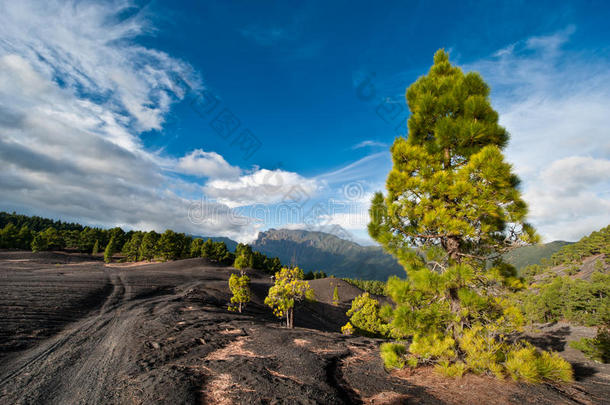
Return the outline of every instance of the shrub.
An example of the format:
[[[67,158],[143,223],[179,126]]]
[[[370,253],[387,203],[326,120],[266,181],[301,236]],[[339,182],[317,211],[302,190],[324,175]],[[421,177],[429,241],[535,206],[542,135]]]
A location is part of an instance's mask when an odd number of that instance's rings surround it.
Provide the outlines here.
[[[347,324],[341,327],[341,332],[345,335],[352,335],[354,332],[354,328],[350,322],[348,320]]]
[[[351,307],[346,314],[346,315],[350,317],[350,321],[357,333],[367,336],[389,336],[389,326],[380,315],[380,311],[379,302],[370,296],[370,294],[365,292],[354,299]]]
[[[456,352],[453,350],[455,343],[454,339],[449,336],[444,336],[437,334],[422,335],[417,334],[413,336],[413,341],[409,347],[409,351],[412,355],[417,357],[419,363],[428,363],[438,359],[448,361],[456,357]]]
[[[387,370],[398,369],[403,368],[405,364],[405,359],[406,349],[403,344],[395,343],[383,343],[380,348],[381,356],[383,360],[385,366]]]
[[[455,363],[451,363],[448,361],[442,361],[435,366],[435,370],[439,373],[447,377],[454,378],[461,378],[466,371],[468,370],[468,366],[464,363],[460,361]]]
[[[477,325],[465,331],[460,343],[460,347],[465,354],[465,360],[468,367],[474,373],[479,374],[490,371],[499,378],[504,378],[502,367],[499,363],[504,360],[504,356],[505,344],[500,340],[495,338],[492,333],[485,329],[481,325]]]
[[[516,381],[520,380],[529,383],[539,383],[545,380],[570,382],[573,378],[572,369],[569,363],[562,358],[556,353],[544,352],[540,353],[531,345],[520,346],[522,347],[517,346],[508,352],[505,366],[510,376]]]
[[[571,365],[558,354],[554,352],[541,351],[537,360],[537,365],[538,371],[541,377],[547,380],[569,382],[573,380],[573,371]]]
[[[333,292],[332,304],[336,306],[339,304],[339,300],[338,286],[335,286]]]

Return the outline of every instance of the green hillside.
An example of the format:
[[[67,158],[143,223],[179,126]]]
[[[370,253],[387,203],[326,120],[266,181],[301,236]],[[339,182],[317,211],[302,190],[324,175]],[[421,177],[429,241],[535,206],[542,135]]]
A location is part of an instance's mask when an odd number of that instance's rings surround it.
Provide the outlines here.
[[[550,259],[552,255],[559,251],[564,246],[572,244],[574,242],[558,241],[554,241],[549,243],[521,247],[504,254],[504,259],[509,263],[515,266],[519,270],[527,266],[532,265],[541,264],[542,259]]]
[[[594,232],[575,243],[564,246],[541,265],[533,265],[523,268],[521,272],[526,281],[531,283],[528,289],[519,293],[518,296],[527,319],[533,322],[549,322],[565,320],[578,324],[591,325],[602,325],[610,322],[610,225],[598,231]]]

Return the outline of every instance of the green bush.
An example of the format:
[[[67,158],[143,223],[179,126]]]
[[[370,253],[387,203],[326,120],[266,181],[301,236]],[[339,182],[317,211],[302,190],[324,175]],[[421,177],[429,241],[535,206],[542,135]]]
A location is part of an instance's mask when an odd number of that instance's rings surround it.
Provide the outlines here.
[[[341,329],[342,334],[347,335],[352,335],[354,332],[354,328],[350,322],[348,321],[346,325],[342,326]]]
[[[500,363],[504,360],[506,347],[504,342],[494,337],[492,333],[480,326],[475,326],[470,329],[465,331],[460,343],[460,347],[465,354],[465,360],[470,371],[479,374],[489,371],[493,373],[497,378],[504,378],[503,368]]]
[[[395,369],[400,369],[404,367],[405,363],[405,359],[406,349],[403,344],[395,343],[383,343],[380,348],[381,356],[383,360],[386,369],[390,370]]]
[[[493,328],[485,328],[479,324],[462,331],[462,335],[457,346],[454,339],[446,335],[436,334],[416,334],[406,353],[401,352],[396,355],[396,349],[392,353],[393,347],[389,347],[381,353],[387,368],[395,368],[406,365],[410,367],[415,367],[420,364],[427,364],[434,365],[435,371],[445,376],[458,378],[468,371],[477,374],[493,374],[499,379],[503,379],[508,374],[515,380],[530,383],[539,383],[545,381],[562,381],[566,382],[572,380],[572,366],[555,352],[539,351],[528,343],[509,344],[502,335],[496,336]]]
[[[455,343],[454,339],[449,336],[444,336],[436,334],[424,335],[417,334],[413,336],[413,340],[409,348],[409,352],[418,358],[418,363],[428,363],[439,359],[442,361],[448,361],[454,359],[456,356],[456,352],[454,351]]]
[[[557,354],[553,352],[538,352],[532,345],[527,345],[520,347],[516,347],[508,352],[505,366],[510,376],[516,381],[524,381],[528,383],[539,383],[545,380],[569,382],[573,380],[573,374],[571,365]]]
[[[365,292],[354,299],[351,307],[346,314],[350,319],[351,324],[358,334],[366,336],[388,336],[390,330],[389,326],[380,315],[381,310],[378,301],[371,297],[369,293]]]
[[[468,366],[464,363],[460,361],[455,363],[451,363],[448,361],[442,361],[435,366],[435,370],[439,373],[447,377],[452,378],[461,378],[466,371],[468,371]]]
[[[332,304],[336,306],[338,305],[340,300],[338,290],[338,286],[335,286],[333,291]]]

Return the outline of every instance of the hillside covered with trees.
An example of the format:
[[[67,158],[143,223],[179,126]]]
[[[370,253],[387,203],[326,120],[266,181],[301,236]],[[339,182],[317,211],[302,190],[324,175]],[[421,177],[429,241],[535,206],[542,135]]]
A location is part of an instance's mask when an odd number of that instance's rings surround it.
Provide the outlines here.
[[[594,232],[575,243],[563,247],[548,260],[543,261],[544,265],[532,265],[523,269],[522,274],[529,286],[526,290],[517,294],[528,320],[534,322],[548,322],[566,320],[576,324],[595,326],[610,324],[610,225]]]

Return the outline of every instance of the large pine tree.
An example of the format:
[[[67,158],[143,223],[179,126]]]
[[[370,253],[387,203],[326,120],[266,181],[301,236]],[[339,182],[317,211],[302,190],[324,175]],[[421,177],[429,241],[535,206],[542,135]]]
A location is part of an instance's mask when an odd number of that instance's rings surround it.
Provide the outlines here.
[[[508,349],[504,336],[518,328],[522,318],[518,310],[502,297],[502,291],[520,285],[513,268],[501,261],[501,253],[513,247],[536,241],[537,237],[532,227],[525,222],[527,208],[517,188],[519,182],[501,153],[509,138],[507,131],[498,124],[498,114],[491,106],[489,98],[490,89],[477,72],[464,74],[460,68],[451,65],[448,54],[442,49],[434,55],[434,63],[427,75],[421,77],[407,89],[406,98],[411,113],[408,123],[408,137],[398,137],[391,148],[393,167],[386,181],[387,194],[376,193],[370,211],[369,234],[388,251],[396,256],[405,268],[408,276],[407,280],[389,279],[388,291],[395,304],[393,311],[387,307],[384,314],[391,322],[392,335],[399,338],[413,337],[406,360],[409,364],[432,363],[443,366],[448,374],[458,374],[466,369],[478,372],[490,371],[500,375],[506,372],[513,374],[506,365]]]

